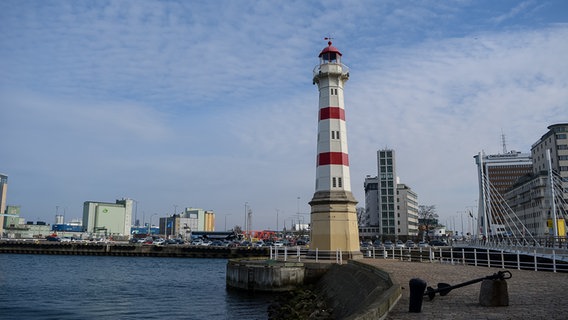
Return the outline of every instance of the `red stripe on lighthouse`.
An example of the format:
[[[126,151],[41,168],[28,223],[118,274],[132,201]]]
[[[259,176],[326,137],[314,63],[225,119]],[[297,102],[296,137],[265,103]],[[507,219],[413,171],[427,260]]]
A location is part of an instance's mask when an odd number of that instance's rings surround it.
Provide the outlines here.
[[[326,153],[322,153],[318,154],[317,164],[318,166],[327,165],[340,165],[349,166],[348,154],[340,152],[324,152]]]
[[[319,120],[332,119],[338,119],[345,120],[345,113],[344,109],[337,107],[324,107],[326,108],[321,108],[319,111]]]

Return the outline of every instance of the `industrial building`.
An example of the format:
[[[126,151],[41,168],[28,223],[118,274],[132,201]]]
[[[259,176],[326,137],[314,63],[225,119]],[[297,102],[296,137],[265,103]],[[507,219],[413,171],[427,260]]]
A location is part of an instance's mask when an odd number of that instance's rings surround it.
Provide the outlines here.
[[[203,232],[211,232],[215,231],[215,215],[213,211],[190,207],[185,209],[181,214],[175,214],[170,217],[166,217],[160,218],[159,226],[160,228],[160,233],[165,235],[168,237],[177,237],[185,239],[189,239],[192,232],[196,231]]]
[[[114,203],[96,202],[90,201],[84,202],[83,211],[83,223],[84,231],[89,234],[95,236],[109,237],[111,236],[115,237],[118,236],[129,237],[131,230],[131,226],[133,202],[133,199],[122,199],[117,201]]]

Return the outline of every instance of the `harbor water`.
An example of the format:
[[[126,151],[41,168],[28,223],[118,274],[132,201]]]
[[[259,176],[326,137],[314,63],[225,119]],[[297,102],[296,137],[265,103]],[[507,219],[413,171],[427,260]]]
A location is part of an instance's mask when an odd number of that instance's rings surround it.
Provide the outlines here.
[[[275,296],[264,294],[251,294],[239,291],[227,290],[225,279],[227,260],[223,259],[88,256],[0,254],[0,319],[263,319],[267,319],[267,308]]]

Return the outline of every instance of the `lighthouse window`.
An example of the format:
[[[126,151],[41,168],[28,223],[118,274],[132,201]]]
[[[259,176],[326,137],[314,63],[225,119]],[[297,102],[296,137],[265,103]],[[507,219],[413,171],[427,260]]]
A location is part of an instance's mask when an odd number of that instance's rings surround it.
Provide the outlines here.
[[[333,188],[337,187],[336,180],[336,179],[334,176],[332,179],[332,187],[335,187]]]
[[[342,186],[342,178],[340,177],[338,177],[338,187],[341,188]]]
[[[331,88],[331,95],[338,95],[338,89],[334,88]]]

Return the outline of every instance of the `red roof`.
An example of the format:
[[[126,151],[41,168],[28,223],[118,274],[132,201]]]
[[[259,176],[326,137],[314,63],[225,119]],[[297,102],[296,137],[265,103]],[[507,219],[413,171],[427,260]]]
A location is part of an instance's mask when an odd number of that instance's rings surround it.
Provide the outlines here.
[[[328,47],[325,47],[320,53],[318,57],[320,57],[325,53],[330,52],[334,52],[342,56],[342,55],[336,47],[332,46],[332,42],[330,40],[328,43]]]

